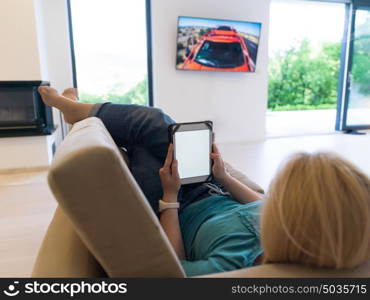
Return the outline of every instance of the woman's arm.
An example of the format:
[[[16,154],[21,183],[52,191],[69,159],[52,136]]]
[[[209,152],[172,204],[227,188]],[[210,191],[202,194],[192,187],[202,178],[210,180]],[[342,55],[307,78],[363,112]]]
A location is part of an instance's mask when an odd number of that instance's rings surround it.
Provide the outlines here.
[[[239,202],[244,204],[247,203],[262,199],[262,195],[254,191],[226,172],[222,157],[217,147],[214,143],[213,145],[213,153],[211,153],[211,157],[214,161],[213,170],[213,174],[216,180],[225,186],[226,190],[229,191],[233,198]]]
[[[185,259],[185,253],[180,226],[179,224],[178,211],[177,209],[166,209],[161,213],[160,218],[160,222],[177,255],[179,259]],[[162,200],[166,202],[177,202],[177,197],[171,199],[164,196]]]
[[[173,160],[173,146],[174,145],[170,144],[168,150],[167,156],[165,162],[163,166],[159,171],[162,186],[163,190],[163,197],[162,201],[172,203],[177,203],[177,196],[181,185],[177,166],[178,164],[176,160]],[[178,214],[178,209],[169,208],[161,212],[160,218],[160,222],[165,232],[179,259],[185,259],[185,253],[179,221]]]
[[[247,203],[262,199],[262,195],[261,194],[256,192],[247,186],[245,185],[235,178],[228,174],[221,180],[220,179],[220,183],[224,185],[227,191],[229,191],[233,198],[239,202],[244,204]]]

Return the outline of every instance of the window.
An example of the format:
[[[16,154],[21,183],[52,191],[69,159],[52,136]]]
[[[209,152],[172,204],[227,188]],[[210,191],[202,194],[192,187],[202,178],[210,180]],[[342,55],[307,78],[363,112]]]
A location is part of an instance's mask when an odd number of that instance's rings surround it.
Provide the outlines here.
[[[92,103],[109,101],[115,103],[129,103],[147,105],[151,105],[151,85],[150,20],[150,2],[143,0],[69,0],[71,23],[71,35],[73,43],[73,48],[75,67],[75,83],[79,89],[80,101],[88,103]]]
[[[267,136],[277,136],[316,133],[333,132],[335,125],[341,55],[342,42],[345,25],[346,5],[342,3],[337,3],[321,1],[285,0],[272,0],[271,7],[269,49],[269,95],[267,121]]]
[[[347,121],[347,125],[356,125],[369,124],[370,120],[370,9],[368,10],[358,10],[356,14],[354,42],[353,55],[353,60],[351,76],[352,85],[350,93]]]
[[[355,133],[357,129],[370,129],[370,48],[370,1],[366,0],[354,0],[349,8],[348,17],[347,44],[346,42],[342,67],[343,84],[342,93],[339,99],[339,108],[337,116],[337,129]]]

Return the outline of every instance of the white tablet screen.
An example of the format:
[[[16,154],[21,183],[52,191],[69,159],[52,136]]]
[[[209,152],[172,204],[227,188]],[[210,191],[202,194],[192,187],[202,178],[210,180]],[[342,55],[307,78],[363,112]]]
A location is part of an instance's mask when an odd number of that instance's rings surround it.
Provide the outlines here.
[[[175,148],[176,158],[178,161],[178,167],[180,178],[188,178],[192,177],[205,176],[210,174],[210,130],[197,130],[195,131],[183,131],[175,133]]]

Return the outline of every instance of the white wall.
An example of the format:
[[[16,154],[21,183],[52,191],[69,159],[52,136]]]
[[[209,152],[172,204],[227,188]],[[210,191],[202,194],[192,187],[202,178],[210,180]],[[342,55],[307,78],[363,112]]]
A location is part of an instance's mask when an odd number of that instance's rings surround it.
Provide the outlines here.
[[[71,48],[69,36],[68,11],[67,6],[67,1],[63,0],[35,0],[35,9],[40,57],[40,62],[43,78],[45,80],[50,81],[52,86],[62,93],[65,88],[73,87],[73,74],[71,60]],[[55,135],[56,145],[60,144],[64,135],[68,131],[68,127],[62,121],[60,112],[57,109],[53,109],[54,122],[59,127]]]
[[[1,0],[0,5],[0,80],[41,80],[41,73],[37,39],[36,38],[36,23],[34,11],[34,5],[33,0]]]
[[[54,135],[49,135],[47,136],[24,137],[20,138],[19,137],[1,138],[0,141],[0,173],[10,171],[13,169],[21,170],[32,169],[49,166],[52,160],[52,148],[51,146],[54,142]]]
[[[62,0],[0,0],[0,80],[8,81],[27,80],[49,80],[61,91],[61,87],[72,86],[71,70],[66,1]],[[53,143],[59,144],[62,139],[62,125],[59,111],[53,110],[54,122],[58,127],[56,132],[51,136],[0,138],[0,170],[17,168],[30,168],[46,166],[50,163],[52,157],[51,148]]]
[[[267,51],[269,8],[270,0],[189,0],[185,1],[175,0],[152,0],[153,54],[154,97],[155,105],[162,108],[180,122],[210,119],[214,121],[217,142],[239,142],[263,139],[265,134],[265,113],[267,102]],[[0,80],[49,80],[60,92],[66,87],[72,86],[72,76],[66,4],[66,0],[0,0]],[[252,74],[238,73],[175,71],[177,20],[178,15],[263,22],[263,26],[256,72]],[[61,140],[61,126],[59,112],[54,111],[55,121],[60,127],[53,138],[39,137],[0,139],[0,169],[6,165],[6,168],[19,167],[19,160],[16,149],[22,149],[22,164],[29,166],[39,166],[49,161],[49,156],[42,160],[39,153],[51,153],[43,148],[55,138],[57,145]]]
[[[163,0],[152,0],[152,7],[154,99],[155,105],[165,110],[178,122],[184,122],[210,119],[214,121],[217,142],[242,142],[263,139],[265,135],[265,116],[267,101],[268,28],[269,24],[269,8],[270,0],[189,0],[185,1]],[[209,17],[213,18],[262,22],[262,32],[258,57],[256,73],[233,73],[213,72],[179,71],[175,69],[177,26],[177,16]]]

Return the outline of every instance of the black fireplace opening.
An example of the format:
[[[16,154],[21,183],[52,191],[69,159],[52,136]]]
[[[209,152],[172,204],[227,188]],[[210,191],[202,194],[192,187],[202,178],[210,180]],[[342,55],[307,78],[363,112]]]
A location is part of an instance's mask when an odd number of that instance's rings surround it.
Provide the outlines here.
[[[0,81],[0,137],[22,136],[43,135],[47,135],[52,134],[55,130],[52,113],[52,108],[46,105],[42,102],[41,97],[37,90],[40,85],[50,85],[50,82],[36,81]]]

